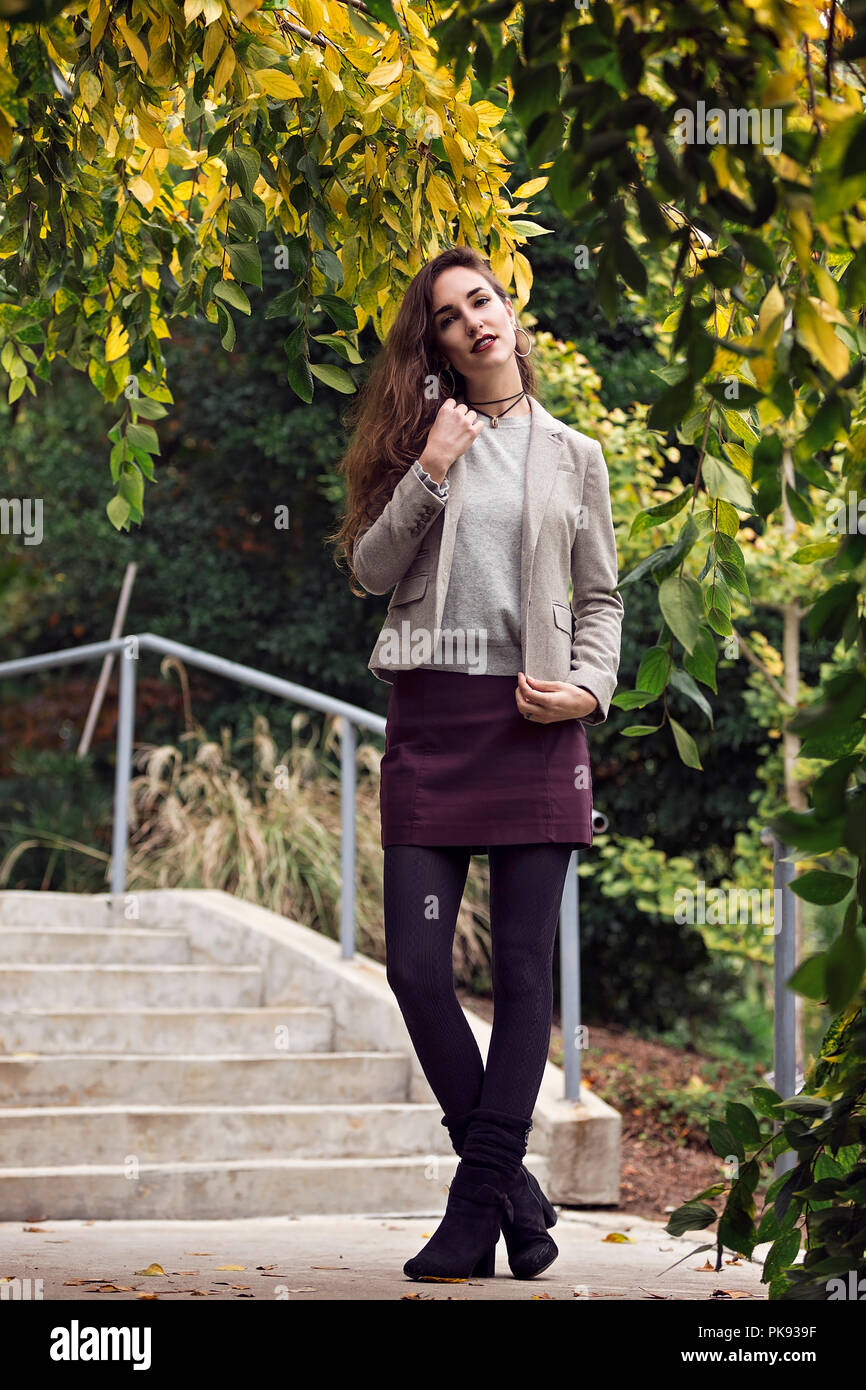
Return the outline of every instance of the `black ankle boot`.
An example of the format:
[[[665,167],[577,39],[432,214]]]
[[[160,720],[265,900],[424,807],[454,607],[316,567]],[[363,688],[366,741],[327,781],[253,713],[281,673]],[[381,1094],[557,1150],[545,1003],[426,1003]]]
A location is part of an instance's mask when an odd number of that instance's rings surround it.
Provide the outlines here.
[[[513,1213],[512,1218],[504,1213],[501,1227],[507,1250],[510,1269],[515,1278],[531,1278],[544,1271],[559,1255],[558,1247],[546,1231],[557,1222],[557,1215],[534,1175],[521,1163],[516,1177],[507,1190]],[[477,1110],[461,1115],[445,1115],[440,1123],[447,1128],[455,1151],[461,1158],[471,1118],[485,1112]],[[528,1130],[533,1125],[529,1119]]]
[[[434,1281],[495,1275],[495,1248],[499,1237],[503,1215],[511,1212],[511,1205],[495,1171],[477,1167],[471,1168],[460,1162],[450,1186],[446,1210],[441,1223],[424,1248],[404,1265],[403,1271],[410,1279]]]

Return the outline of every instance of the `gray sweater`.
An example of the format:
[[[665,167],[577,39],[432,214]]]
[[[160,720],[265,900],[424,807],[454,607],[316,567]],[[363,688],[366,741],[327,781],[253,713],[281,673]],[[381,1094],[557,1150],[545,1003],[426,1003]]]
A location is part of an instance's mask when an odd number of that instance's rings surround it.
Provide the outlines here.
[[[464,633],[463,645],[440,638],[439,660],[421,664],[428,669],[515,676],[522,667],[520,608],[520,566],[525,469],[530,437],[531,415],[515,418],[502,417],[494,431],[489,423],[465,452],[466,465],[462,507],[456,531],[449,581],[440,628]],[[431,492],[447,499],[449,492],[448,476],[438,485],[416,459],[412,467]]]
[[[530,436],[531,416],[501,419],[495,431],[487,421],[482,432],[465,452],[466,469],[462,507],[456,531],[449,581],[440,626],[441,632],[461,634],[453,643],[441,636],[436,660],[421,664],[431,669],[515,676],[522,664],[520,612],[520,565],[525,468]],[[416,462],[413,466],[430,488],[448,497],[447,475],[440,488]]]

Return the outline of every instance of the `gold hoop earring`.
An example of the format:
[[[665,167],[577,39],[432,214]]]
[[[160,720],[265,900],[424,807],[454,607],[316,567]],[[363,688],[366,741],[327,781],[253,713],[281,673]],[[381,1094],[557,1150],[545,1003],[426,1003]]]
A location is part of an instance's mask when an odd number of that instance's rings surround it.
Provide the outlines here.
[[[531,353],[533,345],[533,341],[527,330],[521,326],[515,327],[515,355],[522,358],[528,357]],[[518,332],[522,332],[526,335],[529,346],[527,351],[523,353],[518,352],[516,346],[516,340]]]
[[[450,391],[445,393],[447,395],[445,396],[456,397],[456,383],[450,368],[446,366],[445,370],[452,376],[452,387]],[[441,369],[437,374],[437,379],[439,386],[440,392],[444,392],[445,390],[442,385],[441,378]]]

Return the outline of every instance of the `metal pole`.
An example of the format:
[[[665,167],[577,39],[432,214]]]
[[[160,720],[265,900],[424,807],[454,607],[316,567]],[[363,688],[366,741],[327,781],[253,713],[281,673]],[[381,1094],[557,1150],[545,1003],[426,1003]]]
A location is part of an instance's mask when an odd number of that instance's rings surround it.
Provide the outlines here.
[[[796,873],[796,864],[784,861],[789,849],[773,835],[774,871],[774,1088],[783,1099],[793,1096],[796,1090],[796,996],[785,984],[796,968],[795,904],[789,886]],[[796,1153],[789,1151],[778,1156],[775,1165],[776,1176],[789,1171],[797,1165]],[[776,1125],[776,1133],[781,1129],[781,1122]]]
[[[120,672],[116,755],[111,880],[111,893],[120,895],[124,893],[126,884],[126,858],[127,854],[132,747],[134,727],[137,638],[131,637],[122,653],[119,665]]]
[[[84,730],[80,741],[77,757],[84,757],[89,750],[90,745],[109,680],[114,660],[114,652],[105,656],[86,720]],[[129,600],[137,569],[137,562],[130,562],[127,566],[110,634],[111,639],[119,637],[125,624]]]
[[[340,930],[342,959],[353,958],[355,935],[355,847],[356,767],[356,726],[344,715],[341,721],[341,921]]]
[[[563,891],[560,916],[561,1021],[565,1083],[564,1094],[566,1099],[578,1101],[580,1095],[581,1073],[581,1059],[579,1043],[580,1009],[579,916],[579,900],[577,871],[578,853],[575,849],[570,858]]]

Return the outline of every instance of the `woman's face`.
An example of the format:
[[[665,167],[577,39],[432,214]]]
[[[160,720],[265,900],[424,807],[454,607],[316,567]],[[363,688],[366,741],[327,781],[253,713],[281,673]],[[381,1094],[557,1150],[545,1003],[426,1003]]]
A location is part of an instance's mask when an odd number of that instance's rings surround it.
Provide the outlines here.
[[[452,367],[469,380],[478,380],[492,369],[502,366],[514,357],[516,342],[516,321],[510,301],[503,302],[481,273],[471,268],[455,266],[442,271],[433,282],[432,322],[436,346]],[[492,335],[494,340],[484,348],[483,340]]]

